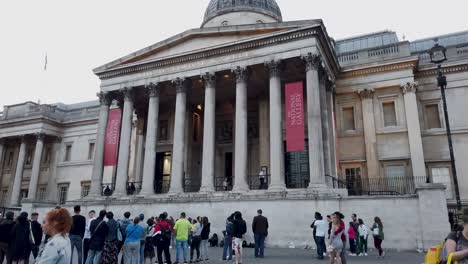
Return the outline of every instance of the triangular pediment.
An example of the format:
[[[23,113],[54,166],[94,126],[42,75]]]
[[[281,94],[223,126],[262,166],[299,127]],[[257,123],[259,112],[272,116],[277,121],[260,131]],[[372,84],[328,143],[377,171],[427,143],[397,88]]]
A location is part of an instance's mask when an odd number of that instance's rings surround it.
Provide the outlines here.
[[[114,61],[97,68],[93,71],[97,74],[140,64],[181,56],[192,53],[199,52],[237,43],[270,36],[276,34],[314,25],[321,25],[321,20],[307,20],[305,21],[298,21],[266,24],[248,25],[210,28],[192,29],[160,42]]]

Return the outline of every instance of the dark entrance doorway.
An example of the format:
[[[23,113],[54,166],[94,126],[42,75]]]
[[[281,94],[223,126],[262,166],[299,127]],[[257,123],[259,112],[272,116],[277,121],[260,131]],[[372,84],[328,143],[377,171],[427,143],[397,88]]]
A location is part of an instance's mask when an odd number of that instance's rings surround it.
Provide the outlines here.
[[[156,155],[156,165],[155,176],[154,187],[155,193],[166,193],[169,191],[170,183],[172,156],[171,152],[158,152]]]
[[[310,180],[309,160],[308,143],[306,139],[305,144],[305,151],[301,152],[285,152],[285,162],[286,182],[286,186],[291,189],[306,188],[308,187]],[[285,148],[286,150],[286,143]]]
[[[232,152],[229,152],[225,153],[225,179],[226,183],[223,184],[225,191],[232,190],[233,182],[233,154]]]

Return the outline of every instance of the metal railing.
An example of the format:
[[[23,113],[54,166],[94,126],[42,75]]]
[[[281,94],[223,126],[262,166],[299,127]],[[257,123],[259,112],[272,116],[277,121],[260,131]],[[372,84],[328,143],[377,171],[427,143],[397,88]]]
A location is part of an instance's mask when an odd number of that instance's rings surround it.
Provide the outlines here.
[[[127,182],[127,187],[126,189],[127,195],[137,195],[141,192],[142,186],[142,182]]]
[[[286,187],[289,189],[304,189],[309,187],[310,178],[296,178],[290,177],[287,173],[286,176]]]
[[[192,193],[199,192],[200,190],[201,185],[196,183],[191,180],[193,179],[185,179],[184,184],[184,192],[187,193]]]
[[[348,196],[363,196],[386,195],[401,195],[416,194],[416,186],[419,184],[430,183],[430,177],[424,176],[381,177],[364,178],[352,181],[340,179],[330,175],[325,175],[331,182],[332,187],[336,189],[348,189]]]
[[[156,194],[164,194],[169,192],[170,187],[170,183],[171,183],[170,179],[166,179],[168,180],[161,180],[155,181],[154,186],[154,190]]]
[[[215,191],[219,192],[228,191],[232,191],[233,187],[234,179],[233,177],[227,177],[221,176],[223,177],[215,177],[214,181],[215,185]]]
[[[111,196],[113,193],[115,189],[115,183],[102,183],[101,186],[101,195],[104,196]]]
[[[269,186],[271,177],[271,175],[265,175],[261,177],[261,176],[257,174],[258,175],[248,175],[248,182],[250,190],[267,190]]]

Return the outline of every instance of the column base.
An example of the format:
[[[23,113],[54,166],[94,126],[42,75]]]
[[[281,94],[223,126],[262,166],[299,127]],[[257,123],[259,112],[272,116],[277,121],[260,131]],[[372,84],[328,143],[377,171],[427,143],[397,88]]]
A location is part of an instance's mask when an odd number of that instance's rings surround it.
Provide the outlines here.
[[[267,188],[267,192],[274,193],[279,193],[286,192],[287,190],[286,185],[284,184],[276,184],[274,185],[270,185],[268,189]]]
[[[245,193],[249,191],[250,190],[248,186],[234,186],[232,192],[233,193]]]
[[[316,193],[321,194],[329,193],[331,192],[329,187],[326,184],[322,183],[310,183],[307,189],[308,192],[312,193]]]
[[[177,196],[181,194],[185,193],[183,188],[171,188],[168,193],[169,196]]]
[[[202,186],[199,191],[198,193],[201,194],[209,194],[214,193],[214,188],[208,187],[204,187]]]

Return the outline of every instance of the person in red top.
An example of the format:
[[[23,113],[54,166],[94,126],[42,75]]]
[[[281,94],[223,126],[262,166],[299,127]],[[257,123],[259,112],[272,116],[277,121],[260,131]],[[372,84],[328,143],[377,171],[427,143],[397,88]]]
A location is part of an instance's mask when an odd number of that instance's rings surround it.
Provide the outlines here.
[[[355,244],[356,239],[356,235],[355,231],[354,224],[355,223],[351,222],[350,221],[348,231],[348,235],[350,246],[350,256],[356,256],[356,242]]]
[[[347,263],[346,258],[346,236],[344,231],[341,237],[341,238],[343,242],[343,247],[342,251],[340,255],[342,264],[346,264]],[[339,212],[335,212],[334,214],[337,218],[341,219],[340,222],[340,227],[335,231],[335,235],[336,235],[345,230],[345,224],[343,220],[344,219],[344,215],[343,214]]]
[[[171,241],[171,236],[173,233],[173,228],[171,224],[166,220],[167,215],[163,213],[159,217],[160,222],[155,226],[153,238],[157,246],[157,253],[158,263],[163,263],[172,264],[171,259],[170,251],[169,249]],[[165,256],[166,262],[163,262],[162,257],[163,251]]]

